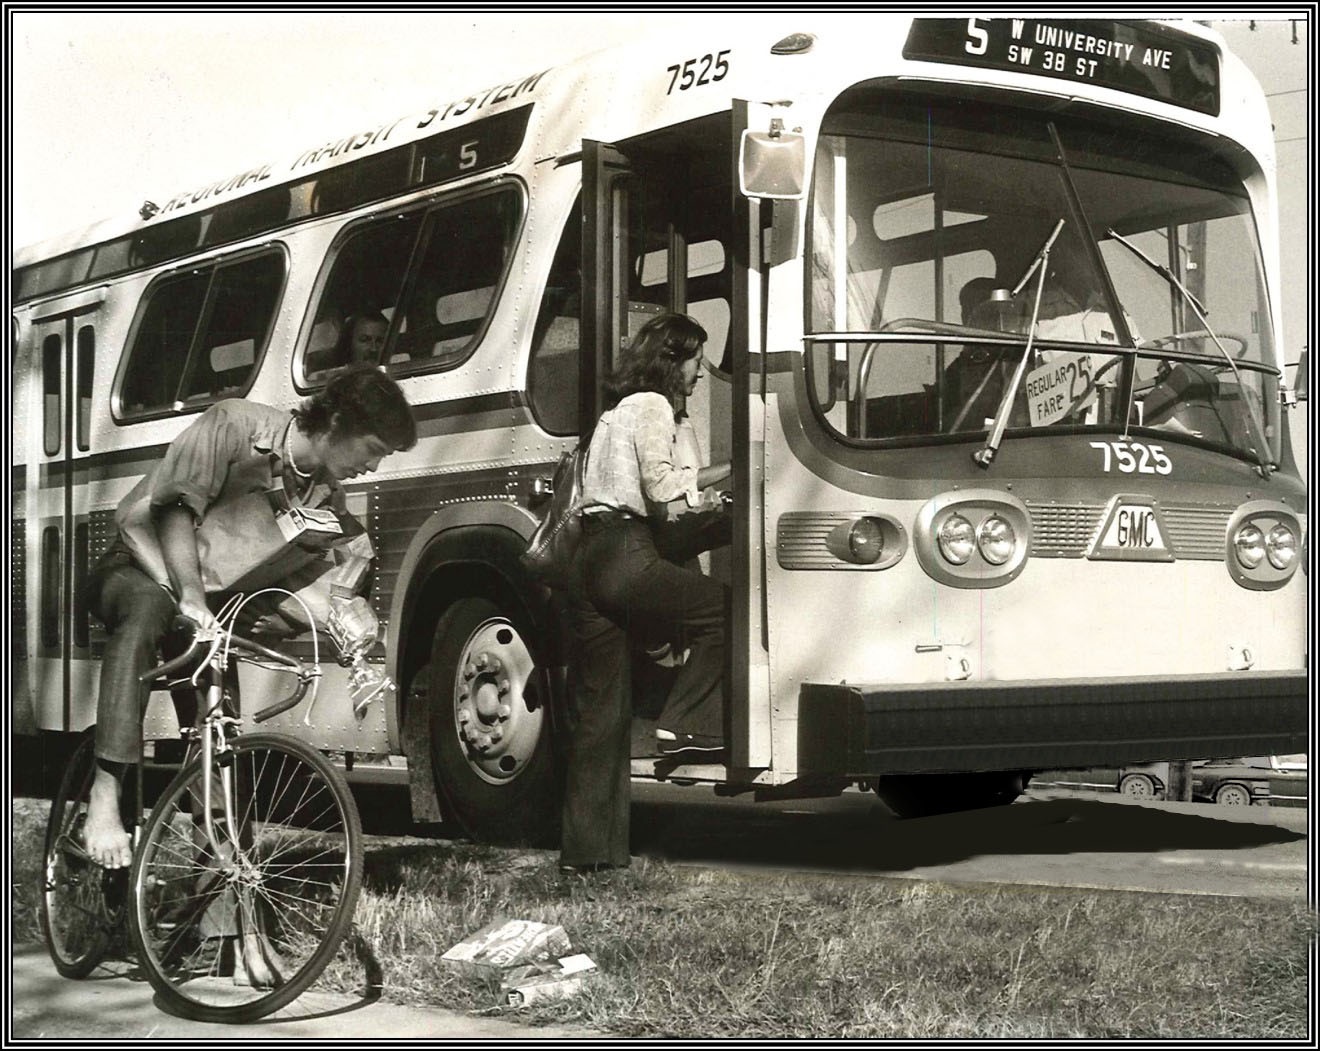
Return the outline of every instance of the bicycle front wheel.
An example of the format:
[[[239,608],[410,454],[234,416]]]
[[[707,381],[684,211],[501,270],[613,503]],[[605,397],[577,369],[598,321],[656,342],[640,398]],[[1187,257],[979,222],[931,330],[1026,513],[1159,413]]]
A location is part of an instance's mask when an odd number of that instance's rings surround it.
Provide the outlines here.
[[[127,874],[125,870],[106,870],[91,860],[83,848],[83,833],[91,785],[95,771],[94,739],[90,732],[75,750],[65,770],[52,803],[45,836],[40,903],[40,920],[45,944],[59,974],[69,978],[81,978],[93,972],[109,950],[122,919]]]
[[[131,871],[130,928],[144,972],[168,1009],[193,1020],[224,1022],[251,1022],[285,1006],[308,988],[328,964],[351,925],[362,877],[362,832],[357,808],[342,775],[317,751],[295,739],[276,735],[253,735],[236,738],[231,749],[213,761],[208,795],[202,759],[193,760],[172,782],[153,810]],[[226,818],[224,783],[230,783],[233,823]],[[207,797],[215,845],[206,833]]]

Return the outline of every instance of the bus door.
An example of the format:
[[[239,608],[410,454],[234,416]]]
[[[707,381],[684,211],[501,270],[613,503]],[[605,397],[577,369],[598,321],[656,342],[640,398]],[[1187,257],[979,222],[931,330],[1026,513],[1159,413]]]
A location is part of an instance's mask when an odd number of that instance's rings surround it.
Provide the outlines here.
[[[750,391],[746,363],[749,299],[746,290],[747,202],[738,196],[732,175],[739,131],[727,111],[619,143],[583,142],[583,316],[580,417],[585,435],[599,414],[604,379],[616,362],[618,352],[648,319],[666,310],[687,313],[705,328],[708,372],[684,407],[687,421],[680,423],[680,442],[695,440],[703,463],[732,459],[734,466],[733,543],[701,556],[702,570],[730,585],[733,596],[730,655],[733,767],[748,768],[747,666],[749,648],[760,644],[748,636],[750,506],[746,498]]]
[[[23,572],[14,587],[23,592],[24,616],[14,650],[27,663],[25,680],[38,729],[78,730],[94,720],[94,689],[85,588],[91,546],[89,506],[92,401],[96,376],[97,312],[105,292],[100,289],[44,304],[35,312],[29,331],[23,389],[15,389],[15,398],[24,398],[25,439],[23,482],[24,545]]]

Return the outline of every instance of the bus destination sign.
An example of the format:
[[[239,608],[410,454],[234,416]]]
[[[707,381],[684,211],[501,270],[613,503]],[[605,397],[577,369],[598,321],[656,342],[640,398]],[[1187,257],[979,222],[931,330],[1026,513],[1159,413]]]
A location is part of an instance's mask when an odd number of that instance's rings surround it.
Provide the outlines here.
[[[915,19],[902,53],[904,57],[1021,72],[1103,86],[1217,116],[1220,104],[1219,57],[1216,46],[1175,30],[1114,21],[1016,18],[972,18],[964,19]]]

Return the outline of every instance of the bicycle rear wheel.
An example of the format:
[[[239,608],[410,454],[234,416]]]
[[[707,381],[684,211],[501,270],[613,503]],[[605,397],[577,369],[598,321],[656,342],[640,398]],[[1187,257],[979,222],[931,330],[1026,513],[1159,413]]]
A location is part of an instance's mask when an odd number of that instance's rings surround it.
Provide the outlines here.
[[[91,784],[95,773],[94,738],[89,733],[75,750],[64,771],[52,804],[45,837],[40,902],[40,921],[45,944],[59,974],[73,979],[87,976],[102,961],[114,941],[122,921],[128,870],[106,870],[91,860],[83,849],[83,833]]]
[[[361,824],[355,804],[343,777],[319,752],[297,740],[276,734],[238,737],[214,765],[211,811],[221,854],[217,858],[204,833],[202,759],[194,760],[176,777],[154,807],[131,871],[130,928],[142,968],[168,1010],[201,1021],[249,1022],[291,1003],[317,979],[340,945],[351,924],[362,878]],[[232,772],[235,824],[231,828],[225,820],[221,784],[222,764]]]

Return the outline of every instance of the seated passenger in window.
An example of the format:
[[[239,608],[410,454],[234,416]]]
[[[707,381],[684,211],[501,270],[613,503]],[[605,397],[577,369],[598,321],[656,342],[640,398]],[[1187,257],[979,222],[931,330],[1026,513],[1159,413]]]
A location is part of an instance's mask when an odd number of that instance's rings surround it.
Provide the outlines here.
[[[380,311],[366,311],[344,319],[336,345],[328,350],[308,352],[306,363],[306,371],[308,375],[355,364],[379,365],[390,323]]]

